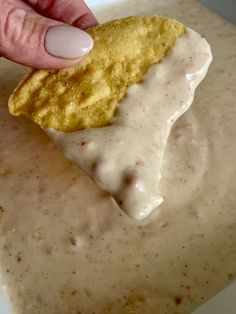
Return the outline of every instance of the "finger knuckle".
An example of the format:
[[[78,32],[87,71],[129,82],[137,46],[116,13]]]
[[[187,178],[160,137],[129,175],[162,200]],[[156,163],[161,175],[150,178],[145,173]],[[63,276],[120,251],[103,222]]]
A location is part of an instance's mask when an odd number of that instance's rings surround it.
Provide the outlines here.
[[[24,27],[25,19],[26,12],[23,10],[19,8],[12,6],[6,5],[1,8],[0,31],[0,43],[1,47],[9,48],[8,47],[8,46],[18,42],[19,41],[21,32]]]

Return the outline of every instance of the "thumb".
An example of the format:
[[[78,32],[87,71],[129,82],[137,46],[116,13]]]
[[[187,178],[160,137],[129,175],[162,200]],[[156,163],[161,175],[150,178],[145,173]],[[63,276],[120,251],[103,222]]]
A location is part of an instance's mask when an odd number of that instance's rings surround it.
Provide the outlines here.
[[[17,62],[26,65],[36,68],[59,68],[68,67],[78,63],[78,61],[92,49],[93,45],[93,40],[87,33],[79,29],[41,16],[33,11],[24,9],[6,6],[2,9],[0,15],[0,55]]]

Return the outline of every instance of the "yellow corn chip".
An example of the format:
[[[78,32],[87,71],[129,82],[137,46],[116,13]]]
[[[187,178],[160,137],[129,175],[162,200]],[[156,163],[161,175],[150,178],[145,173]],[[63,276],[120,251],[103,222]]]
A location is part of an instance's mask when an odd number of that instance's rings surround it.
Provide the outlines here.
[[[12,115],[25,115],[43,127],[50,127],[60,131],[68,132],[88,128],[101,127],[109,124],[114,114],[119,101],[125,96],[127,88],[134,83],[138,83],[151,65],[158,63],[166,54],[176,41],[185,31],[185,26],[174,20],[155,16],[147,17],[132,17],[111,21],[87,30],[94,40],[94,49],[79,64],[71,68],[59,70],[33,70],[19,85],[10,97],[9,104],[9,110]]]

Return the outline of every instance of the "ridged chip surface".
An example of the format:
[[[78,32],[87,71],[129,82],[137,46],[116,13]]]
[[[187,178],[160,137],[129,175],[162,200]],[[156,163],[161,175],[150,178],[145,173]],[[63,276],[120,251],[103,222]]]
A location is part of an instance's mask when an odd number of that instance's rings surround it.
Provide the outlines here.
[[[60,131],[69,132],[87,128],[101,127],[109,124],[114,114],[119,101],[125,96],[127,88],[132,84],[140,82],[143,76],[151,65],[159,63],[179,37],[185,33],[185,26],[174,20],[156,16],[132,17],[111,21],[87,30],[94,40],[94,49],[79,64],[71,68],[59,70],[33,70],[19,85],[10,97],[9,104],[9,110],[12,115],[25,115],[43,127],[50,127]]]

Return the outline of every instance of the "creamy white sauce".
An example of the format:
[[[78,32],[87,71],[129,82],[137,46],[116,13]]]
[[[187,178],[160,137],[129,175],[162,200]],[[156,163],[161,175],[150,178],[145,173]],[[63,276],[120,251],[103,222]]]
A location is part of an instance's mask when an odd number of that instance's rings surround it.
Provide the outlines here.
[[[9,295],[15,314],[157,314],[189,314],[200,304],[208,299],[236,278],[236,122],[236,97],[235,93],[236,67],[236,27],[217,16],[193,0],[130,0],[119,6],[104,8],[96,14],[101,22],[113,18],[138,14],[161,15],[175,18],[204,35],[211,46],[214,59],[204,80],[197,89],[192,106],[172,127],[164,154],[160,192],[165,201],[145,219],[137,221],[128,217],[117,205],[110,196],[100,190],[78,166],[68,161],[42,130],[24,118],[14,118],[9,115],[7,107],[8,97],[27,69],[0,58],[0,253],[0,273],[1,281]]]
[[[110,126],[96,129],[86,129],[78,132],[68,133],[59,132],[52,129],[45,130],[57,144],[68,158],[79,164],[102,189],[112,194],[121,208],[131,217],[137,219],[143,219],[164,201],[160,192],[160,187],[163,159],[168,137],[173,124],[189,107],[193,100],[195,89],[205,75],[212,59],[210,47],[203,37],[189,28],[183,36],[179,38],[169,54],[159,64],[152,66],[143,79],[141,84],[134,84],[128,89],[126,98],[119,104],[117,113]]]

